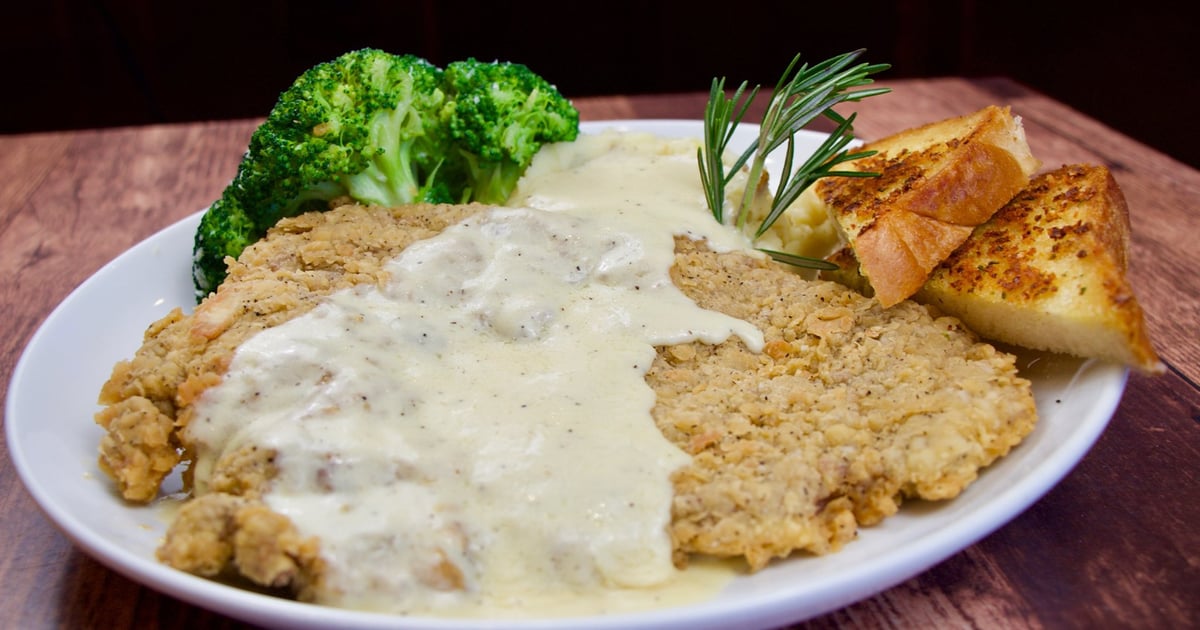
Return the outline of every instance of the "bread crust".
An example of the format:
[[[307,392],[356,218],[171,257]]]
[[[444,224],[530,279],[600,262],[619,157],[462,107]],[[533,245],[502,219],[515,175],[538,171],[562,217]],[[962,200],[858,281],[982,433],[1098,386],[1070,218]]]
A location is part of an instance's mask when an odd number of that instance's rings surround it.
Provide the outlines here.
[[[987,222],[975,229],[966,243],[935,269],[917,297],[957,317],[983,336],[1024,347],[1120,362],[1148,373],[1161,373],[1164,368],[1152,344],[1141,308],[1127,279],[1130,231],[1129,211],[1124,195],[1107,167],[1073,163],[1042,174]]]
[[[913,295],[923,285],[930,272],[968,237],[974,227],[985,221],[1028,183],[1040,164],[1030,151],[1020,121],[1007,107],[990,106],[971,114],[923,125],[865,145],[862,150],[876,151],[876,155],[852,163],[853,170],[879,173],[877,178],[826,178],[817,183],[816,194],[839,226],[844,240],[853,248],[864,273],[870,280],[878,300],[887,308]]]

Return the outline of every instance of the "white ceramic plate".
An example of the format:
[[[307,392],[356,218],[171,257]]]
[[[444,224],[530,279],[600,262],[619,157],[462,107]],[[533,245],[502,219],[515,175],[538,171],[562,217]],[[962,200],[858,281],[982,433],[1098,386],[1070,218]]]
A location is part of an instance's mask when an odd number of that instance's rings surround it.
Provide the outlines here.
[[[308,605],[245,591],[173,570],[155,561],[154,550],[167,525],[161,507],[131,507],[121,501],[95,463],[101,430],[93,423],[97,394],[115,362],[133,354],[147,325],[179,305],[189,310],[193,302],[190,275],[192,240],[199,214],[170,226],[120,256],[76,289],[47,319],[29,343],[14,372],[7,399],[6,431],[10,454],[28,490],[51,519],[84,551],[118,572],[172,596],[257,625],[294,628],[445,628],[472,625],[489,628],[558,627],[562,620],[472,622],[377,615]],[[776,626],[818,615],[868,597],[921,572],[996,530],[1031,505],[1072,469],[1105,428],[1123,392],[1128,371],[1119,366],[1046,357],[1030,369],[1041,419],[1034,433],[957,498],[939,505],[912,503],[880,525],[865,530],[841,552],[823,557],[796,557],[750,576],[738,578],[712,601],[640,614],[571,619],[573,628],[707,628]],[[615,121],[583,125],[586,133],[614,127],[673,136],[700,136],[701,130],[697,121]],[[800,139],[815,148],[823,136],[806,132]],[[166,490],[178,489],[178,478],[172,478]]]

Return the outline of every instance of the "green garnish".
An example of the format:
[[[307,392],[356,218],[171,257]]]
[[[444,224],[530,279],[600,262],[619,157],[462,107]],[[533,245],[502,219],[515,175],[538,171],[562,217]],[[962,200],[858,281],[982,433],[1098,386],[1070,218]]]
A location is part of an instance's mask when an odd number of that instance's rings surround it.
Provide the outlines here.
[[[839,164],[872,155],[874,151],[850,152],[846,147],[853,139],[854,113],[845,118],[832,109],[835,105],[889,92],[889,88],[853,89],[872,83],[870,75],[888,69],[888,64],[860,64],[848,67],[864,50],[860,49],[834,57],[810,67],[806,64],[798,66],[800,55],[794,57],[770,95],[758,136],[727,169],[723,158],[734,133],[760,89],[743,82],[730,97],[725,96],[725,78],[714,78],[704,116],[704,139],[698,154],[701,181],[709,208],[718,222],[726,223],[725,208],[726,187],[743,167],[748,167],[747,187],[735,209],[733,225],[745,231],[757,183],[764,170],[767,156],[786,143],[781,180],[777,185],[770,209],[753,234],[752,241],[762,236],[805,189],[820,178],[829,176],[870,177],[877,173],[834,170]],[[833,121],[837,127],[811,157],[794,169],[795,134],[821,115]],[[807,268],[836,269],[836,265],[816,259],[768,250],[762,250],[781,262]]]
[[[832,262],[764,248],[757,248],[761,251],[767,254],[773,259],[779,262],[804,268],[831,271],[835,271],[839,269],[838,265]]]

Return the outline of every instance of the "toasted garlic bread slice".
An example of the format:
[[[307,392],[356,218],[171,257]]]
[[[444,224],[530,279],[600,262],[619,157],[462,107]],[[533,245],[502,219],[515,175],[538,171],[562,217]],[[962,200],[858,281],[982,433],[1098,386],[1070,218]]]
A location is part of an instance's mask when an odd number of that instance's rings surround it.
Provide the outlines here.
[[[1023,188],[1040,165],[1028,147],[1021,122],[1008,108],[990,106],[971,114],[923,125],[865,145],[862,149],[878,151],[876,155],[850,163],[852,169],[880,173],[879,177],[865,178],[832,177],[818,181],[815,193],[839,227],[844,241],[852,248],[880,303],[887,308],[911,296],[924,284],[929,273],[970,235],[973,228],[986,220]]]
[[[1023,347],[1120,362],[1151,374],[1164,369],[1151,343],[1141,308],[1126,277],[1130,234],[1128,208],[1121,189],[1105,167],[1089,165],[1067,165],[1041,175],[982,226],[977,227],[966,243],[935,269],[916,299],[939,307],[985,337]]]

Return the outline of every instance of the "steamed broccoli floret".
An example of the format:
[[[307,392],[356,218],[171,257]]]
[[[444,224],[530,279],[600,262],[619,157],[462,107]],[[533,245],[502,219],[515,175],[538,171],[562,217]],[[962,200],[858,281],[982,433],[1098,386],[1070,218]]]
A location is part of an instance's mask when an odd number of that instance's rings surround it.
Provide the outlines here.
[[[226,273],[225,256],[235,257],[261,236],[254,223],[245,212],[242,205],[232,193],[232,188],[227,188],[223,195],[203,214],[195,236],[195,243],[193,269],[194,282],[197,287],[213,278],[223,278]]]
[[[252,135],[250,150],[235,186],[239,186],[248,211],[260,225],[268,227],[284,216],[289,216],[344,194],[368,204],[395,205],[420,200],[446,149],[438,115],[445,99],[441,89],[442,71],[423,59],[410,55],[400,56],[365,48],[306,70],[281,97],[262,126]]]
[[[445,79],[448,101],[444,111],[450,134],[460,149],[466,167],[471,200],[487,203],[502,203],[509,197],[519,178],[544,143],[574,140],[578,135],[579,117],[577,109],[554,86],[522,64],[503,62],[481,62],[473,58],[446,65]]]
[[[235,177],[218,202],[205,215],[196,236],[193,268],[198,298],[214,290],[225,277],[224,256],[236,256],[282,218],[313,210],[325,210],[332,199],[348,197],[363,204],[394,206],[416,202],[449,203],[476,201],[503,203],[542,142],[574,139],[578,131],[578,111],[552,86],[520,64],[457,62],[445,71],[414,55],[397,55],[374,49],[361,49],[308,69],[282,94],[262,125],[256,129]]]
[[[256,129],[235,177],[222,198],[234,200],[252,224],[248,232],[242,222],[225,240],[216,228],[196,235],[194,281],[200,296],[214,289],[225,276],[224,255],[237,256],[244,246],[255,241],[280,219],[314,209],[326,209],[331,199],[347,196],[367,204],[396,205],[432,199],[447,200],[453,197],[433,179],[447,150],[440,114],[445,97],[441,90],[442,70],[413,55],[395,55],[374,49],[361,49],[308,69],[279,98],[264,123]],[[229,200],[214,205],[206,214],[222,213],[229,205]],[[215,217],[207,222],[214,226],[226,220]]]

